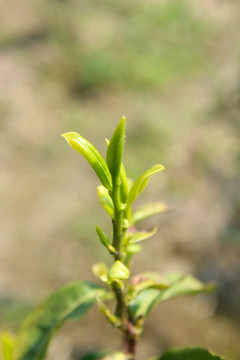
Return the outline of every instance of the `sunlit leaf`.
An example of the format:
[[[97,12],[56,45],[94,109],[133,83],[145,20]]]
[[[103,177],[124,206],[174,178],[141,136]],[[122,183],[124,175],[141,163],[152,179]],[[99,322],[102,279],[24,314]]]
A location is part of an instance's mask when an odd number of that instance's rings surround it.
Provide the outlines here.
[[[1,341],[2,359],[5,360],[13,360],[13,352],[14,348],[15,340],[14,336],[11,333],[5,332],[1,334]]]
[[[155,202],[157,203],[147,204],[142,206],[133,212],[132,216],[132,220],[133,224],[135,224],[149,217],[159,214],[164,213],[167,211],[167,205],[161,202]]]
[[[185,349],[181,349],[171,350],[162,355],[158,360],[227,360],[227,359],[220,356],[216,355],[208,350],[203,348],[183,348]]]
[[[108,280],[108,274],[109,270],[107,266],[104,262],[100,262],[93,265],[92,270],[95,276],[99,279],[104,282],[107,282]]]
[[[174,274],[166,276],[167,281],[169,281],[169,286],[166,290],[162,290],[151,288],[142,291],[129,303],[129,309],[133,317],[136,319],[139,317],[147,317],[153,308],[161,302],[169,299],[183,295],[188,295],[195,294],[212,291],[216,287],[212,284],[204,284],[193,276],[189,275]]]
[[[109,194],[107,189],[102,185],[101,185],[97,187],[97,191],[98,197],[100,201],[101,204],[106,211],[112,219],[114,216],[114,209],[112,200]]]
[[[138,231],[133,233],[129,235],[129,242],[132,243],[136,243],[146,239],[152,236],[156,233],[157,229],[157,227],[155,227],[150,231]]]
[[[125,168],[124,167],[122,163],[121,165],[120,174],[121,184],[120,189],[121,197],[121,201],[124,203],[126,203],[128,194],[128,180],[126,174]]]
[[[62,325],[67,321],[74,321],[80,319],[96,301],[96,297],[103,299],[110,297],[111,293],[93,284],[86,282],[80,281],[64,287],[55,292],[39,307],[26,319],[16,339],[16,343],[14,349],[14,360],[41,360],[45,358],[48,346],[51,339]]]
[[[160,165],[155,165],[154,167],[150,169],[145,172],[135,181],[130,190],[128,196],[127,202],[127,206],[128,212],[131,205],[144,189],[146,186],[149,180],[150,176],[154,174],[164,170],[165,169],[164,166]]]
[[[110,190],[112,189],[112,181],[110,172],[105,161],[97,150],[89,141],[84,138],[79,134],[75,132],[68,132],[61,135],[64,137],[71,147],[82,154],[92,167],[96,173],[104,187]]]
[[[120,261],[118,260],[114,262],[114,263],[111,267],[109,271],[108,275],[110,282],[111,280],[120,279],[127,279],[129,276],[129,272],[128,268]]]
[[[120,175],[122,161],[123,151],[124,142],[125,130],[125,121],[126,121],[125,117],[122,117],[122,119],[115,130],[108,146],[107,151],[106,158],[108,167],[112,176],[113,183],[115,183],[116,184],[119,179]]]

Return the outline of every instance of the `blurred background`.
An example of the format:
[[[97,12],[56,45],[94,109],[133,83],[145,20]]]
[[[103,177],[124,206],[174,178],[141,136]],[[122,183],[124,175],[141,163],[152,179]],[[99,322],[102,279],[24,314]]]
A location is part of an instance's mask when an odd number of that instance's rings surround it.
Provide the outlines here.
[[[124,160],[128,175],[134,179],[157,162],[163,164],[167,169],[150,180],[149,187],[137,202],[165,201],[171,210],[167,213],[141,225],[149,229],[154,223],[159,226],[158,234],[144,243],[144,251],[134,260],[134,272],[149,270],[161,272],[176,271],[190,272],[204,281],[217,281],[218,288],[215,294],[172,300],[155,309],[148,321],[139,346],[138,359],[155,356],[171,347],[204,346],[233,360],[240,359],[240,192],[239,188],[240,132],[240,0],[157,0],[23,0],[16,6],[15,0],[0,0],[0,196],[1,200],[0,233],[0,329],[9,329],[15,332],[26,315],[53,290],[71,281],[79,279],[95,280],[90,267],[100,259],[111,261],[97,240],[94,226],[98,225],[110,232],[111,226],[98,201],[95,190],[99,183],[92,170],[81,156],[69,148],[60,134],[67,131],[77,131],[92,142],[104,155],[106,150],[105,137],[110,138],[113,130],[123,114],[127,117],[127,133]],[[78,324],[69,324],[57,335],[50,349],[48,360],[78,360],[90,350],[120,347],[118,332],[112,330],[97,310],[93,310]]]

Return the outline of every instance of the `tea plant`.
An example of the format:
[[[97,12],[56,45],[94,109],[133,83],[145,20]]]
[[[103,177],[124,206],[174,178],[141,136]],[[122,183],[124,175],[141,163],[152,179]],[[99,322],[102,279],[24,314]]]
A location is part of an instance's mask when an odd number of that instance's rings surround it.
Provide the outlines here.
[[[164,166],[158,164],[145,172],[134,182],[128,179],[122,162],[125,132],[125,118],[123,117],[107,144],[106,162],[91,143],[76,132],[69,132],[62,135],[67,141],[71,147],[81,153],[93,168],[101,183],[97,190],[99,200],[112,222],[112,235],[107,235],[98,225],[95,230],[100,241],[112,258],[112,264],[110,268],[103,262],[98,263],[93,266],[93,273],[103,282],[103,287],[82,280],[63,287],[51,295],[34,311],[27,317],[15,339],[8,333],[2,334],[2,354],[3,360],[41,360],[46,358],[47,351],[49,344],[56,333],[65,322],[79,320],[95,303],[110,324],[122,334],[123,342],[122,351],[112,351],[104,355],[100,353],[98,358],[117,360],[127,360],[135,359],[137,343],[142,332],[146,321],[153,308],[162,302],[181,295],[194,294],[210,291],[215,287],[211,284],[205,285],[191,275],[179,274],[171,274],[163,276],[153,272],[145,272],[131,277],[130,270],[131,259],[142,250],[140,242],[155,234],[156,228],[149,231],[138,230],[138,224],[141,220],[166,211],[166,206],[162,203],[147,204],[133,211],[131,206],[145,188],[151,176],[164,170]],[[160,357],[159,360],[217,360],[224,359],[201,348],[189,348],[169,351]],[[115,311],[111,312],[106,301],[115,301]]]

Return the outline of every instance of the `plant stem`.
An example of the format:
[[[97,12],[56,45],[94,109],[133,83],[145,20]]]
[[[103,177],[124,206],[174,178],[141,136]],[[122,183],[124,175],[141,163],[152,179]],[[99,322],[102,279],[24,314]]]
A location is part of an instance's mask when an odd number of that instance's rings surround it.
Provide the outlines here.
[[[134,360],[135,358],[137,340],[134,325],[129,321],[128,316],[127,307],[125,298],[124,289],[117,283],[113,282],[112,286],[115,293],[117,304],[116,306],[115,315],[121,319],[122,325],[122,331],[124,335],[123,351],[130,356],[130,359]],[[115,261],[118,260],[122,261],[122,252],[121,254],[122,246],[122,239],[124,234],[123,225],[123,211],[120,194],[120,188],[119,184],[113,184],[112,198],[114,207],[113,232],[113,240],[112,245],[116,250]]]

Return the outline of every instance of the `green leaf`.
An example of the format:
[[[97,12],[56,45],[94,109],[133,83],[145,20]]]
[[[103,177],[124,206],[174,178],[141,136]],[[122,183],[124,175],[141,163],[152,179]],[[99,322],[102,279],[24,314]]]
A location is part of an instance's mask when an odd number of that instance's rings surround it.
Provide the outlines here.
[[[5,332],[1,334],[1,339],[2,347],[1,345],[2,351],[2,359],[5,360],[13,360],[13,352],[15,343],[15,339],[13,335],[11,333]]]
[[[112,176],[112,180],[115,185],[118,182],[120,175],[122,160],[124,142],[125,130],[125,121],[126,121],[125,117],[122,117],[122,119],[115,130],[111,139],[108,147],[107,150],[106,158],[108,167]]]
[[[127,206],[128,212],[129,210],[131,205],[144,189],[146,186],[149,180],[150,176],[154,174],[164,170],[165,169],[164,166],[160,165],[155,165],[154,167],[150,169],[145,172],[135,181],[130,190],[128,196],[127,202]]]
[[[124,167],[122,163],[121,165],[120,174],[121,184],[120,188],[121,198],[122,203],[126,203],[128,194],[128,180],[126,174],[125,168]]]
[[[129,276],[129,272],[128,268],[120,261],[118,260],[114,262],[114,263],[111,267],[108,274],[108,277],[110,281],[117,279],[127,279]]]
[[[132,243],[136,243],[146,239],[152,236],[156,233],[157,229],[157,227],[154,227],[152,230],[147,232],[148,231],[135,232],[129,235],[129,242]]]
[[[112,219],[114,216],[114,209],[112,200],[109,194],[107,189],[102,185],[101,185],[97,187],[98,198],[99,198],[101,204],[106,211]]]
[[[67,321],[74,321],[80,319],[96,301],[96,297],[103,299],[110,297],[111,293],[93,284],[87,282],[79,281],[61,288],[55,292],[39,307],[26,319],[16,339],[16,342],[14,350],[14,360],[41,360],[45,358],[48,346],[50,341],[60,327]]]
[[[227,360],[227,359],[220,356],[214,354],[214,353],[210,352],[206,349],[198,347],[199,348],[187,348],[181,349],[171,350],[167,352],[158,359],[160,360]]]
[[[138,244],[133,244],[129,243],[127,246],[126,251],[127,253],[132,255],[138,253],[142,251],[142,246]]]
[[[81,153],[89,163],[93,169],[96,173],[104,187],[110,190],[112,189],[112,182],[111,175],[108,168],[106,163],[100,154],[93,145],[79,134],[75,132],[70,132],[62,134],[62,135],[66,140],[72,148]]]
[[[108,274],[109,270],[107,266],[104,262],[100,262],[93,265],[92,270],[95,276],[102,281],[107,283],[108,279]]]
[[[164,213],[167,211],[167,205],[161,202],[155,202],[157,203],[148,204],[144,205],[133,212],[132,216],[132,220],[133,224],[135,224],[149,217],[159,214]]]
[[[188,295],[195,294],[212,291],[216,287],[212,284],[204,284],[200,281],[191,275],[172,274],[165,277],[170,284],[168,288],[164,290],[161,290],[152,288],[141,291],[129,304],[129,309],[132,315],[136,319],[142,317],[146,318],[150,313],[153,308],[161,302],[169,299],[183,295]]]
[[[100,228],[99,226],[96,226],[96,230],[101,243],[107,248],[110,254],[114,254],[116,253],[116,249],[112,246],[108,237]]]

